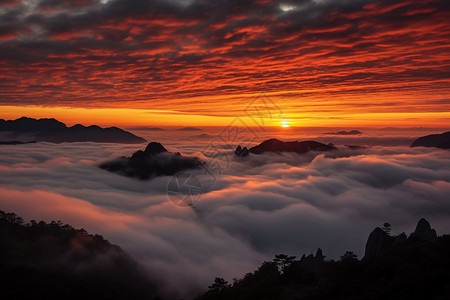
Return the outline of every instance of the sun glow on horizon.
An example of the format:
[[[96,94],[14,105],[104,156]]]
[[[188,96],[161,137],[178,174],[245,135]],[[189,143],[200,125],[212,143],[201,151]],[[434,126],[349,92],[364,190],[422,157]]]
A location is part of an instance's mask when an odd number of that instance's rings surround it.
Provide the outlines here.
[[[290,122],[286,120],[282,120],[284,121],[281,121],[281,127],[285,128],[289,128],[290,126]]]
[[[70,126],[77,124],[90,125],[127,127],[178,126],[228,126],[236,123],[236,116],[221,116],[169,110],[162,110],[123,108],[83,108],[36,106],[0,106],[0,119],[16,119],[24,116],[35,118],[54,118]],[[289,112],[289,119],[279,119],[267,118],[263,120],[249,116],[242,115],[238,118],[246,126],[257,126],[262,124],[269,127],[276,127],[284,129],[302,127],[386,127],[387,125],[395,127],[415,127],[419,124],[425,127],[447,128],[450,115],[446,110],[442,112],[413,112],[405,113],[397,112],[344,114],[329,116],[329,113],[313,112],[299,115],[294,112]],[[289,110],[283,106],[284,112]]]

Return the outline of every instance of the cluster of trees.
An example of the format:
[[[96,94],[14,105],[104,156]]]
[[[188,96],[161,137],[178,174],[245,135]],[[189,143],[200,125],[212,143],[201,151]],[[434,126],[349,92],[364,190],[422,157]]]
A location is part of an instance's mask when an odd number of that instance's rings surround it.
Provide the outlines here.
[[[6,299],[12,298],[19,299],[31,299],[37,297],[43,299],[157,299],[156,286],[140,268],[138,264],[119,247],[110,243],[98,234],[89,234],[85,229],[76,229],[59,221],[46,222],[33,220],[26,224],[21,217],[14,214],[0,211],[0,275],[0,280],[2,287],[2,296]]]
[[[84,235],[89,235],[86,230],[82,228],[77,230],[69,224],[64,224],[61,220],[55,221],[51,221],[49,224],[44,221],[40,221],[32,220],[31,219],[29,223],[25,223],[23,219],[19,216],[14,213],[10,212],[5,212],[0,209],[0,223],[4,226],[8,224],[15,225],[22,225],[26,227],[40,228],[45,229],[51,229],[51,228],[64,230],[65,231],[76,231]],[[98,238],[102,236],[99,235],[94,235]]]
[[[234,283],[229,283],[222,278],[215,278],[214,282],[206,293],[200,296],[196,300],[223,300],[227,299],[242,300],[254,299],[265,300],[289,299],[316,300],[380,299],[437,300],[447,299],[450,294],[450,240],[450,235],[445,235],[438,238],[436,242],[417,242],[412,239],[400,244],[394,244],[385,249],[374,258],[359,260],[354,252],[348,251],[337,260],[326,261],[319,271],[308,270],[295,257],[284,254],[276,255],[272,261],[265,262],[255,271],[247,274],[241,279],[234,279]],[[390,233],[390,224],[384,224],[384,231]]]

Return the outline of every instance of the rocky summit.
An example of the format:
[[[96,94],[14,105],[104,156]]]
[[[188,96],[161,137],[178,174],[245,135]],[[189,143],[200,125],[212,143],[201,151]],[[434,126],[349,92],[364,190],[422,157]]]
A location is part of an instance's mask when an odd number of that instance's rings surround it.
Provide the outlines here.
[[[153,178],[159,176],[168,176],[173,175],[184,170],[192,169],[200,167],[200,160],[195,157],[184,157],[178,152],[173,153],[168,151],[160,143],[154,142],[149,143],[144,151],[140,150],[133,153],[131,157],[121,157],[101,164],[100,168],[129,177],[136,177],[142,180]]]
[[[365,254],[364,258],[369,259],[375,257],[380,254],[383,250],[393,245],[404,244],[428,243],[435,242],[437,238],[436,230],[432,229],[430,223],[426,219],[422,218],[419,221],[414,232],[410,234],[409,239],[404,232],[397,236],[393,236],[389,235],[386,231],[378,227],[375,228],[370,234],[366,244],[365,250]]]
[[[411,234],[409,238],[424,242],[433,242],[437,239],[437,235],[435,230],[431,228],[431,227],[430,223],[425,219],[423,218],[419,220],[419,221],[414,232],[412,233]]]

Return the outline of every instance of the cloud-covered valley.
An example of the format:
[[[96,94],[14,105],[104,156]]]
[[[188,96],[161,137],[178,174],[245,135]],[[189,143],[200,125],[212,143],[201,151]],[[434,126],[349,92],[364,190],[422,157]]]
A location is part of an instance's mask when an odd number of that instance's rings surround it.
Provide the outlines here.
[[[166,292],[174,296],[191,296],[203,291],[216,275],[228,279],[242,276],[279,252],[300,256],[310,253],[321,247],[328,258],[337,258],[348,250],[355,251],[361,258],[367,236],[373,228],[387,222],[391,223],[394,235],[403,231],[409,234],[420,217],[427,217],[439,234],[450,233],[450,155],[449,151],[430,148],[386,147],[377,146],[358,150],[341,149],[325,154],[309,153],[305,155],[288,154],[282,155],[270,154],[252,155],[244,159],[234,160],[231,152],[226,154],[230,161],[222,175],[216,174],[214,181],[200,169],[193,172],[206,190],[196,204],[196,211],[188,207],[178,207],[169,201],[166,186],[171,177],[160,177],[150,181],[141,181],[124,177],[98,168],[103,161],[136,151],[141,146],[85,143],[60,144],[36,143],[36,144],[1,146],[0,151],[0,209],[17,213],[27,219],[59,220],[104,236],[122,247],[147,268],[152,277],[157,279]],[[192,146],[190,153],[210,162],[198,150],[198,146]],[[175,144],[167,148],[171,151],[179,151]]]

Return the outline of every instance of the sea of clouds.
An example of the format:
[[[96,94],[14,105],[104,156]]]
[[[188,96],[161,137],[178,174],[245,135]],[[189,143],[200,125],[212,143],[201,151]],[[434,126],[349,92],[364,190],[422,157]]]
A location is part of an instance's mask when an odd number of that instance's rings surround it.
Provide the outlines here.
[[[142,181],[117,175],[98,168],[102,162],[143,149],[146,145],[128,145],[85,143],[38,143],[21,145],[2,145],[0,149],[0,210],[14,212],[28,220],[59,220],[104,236],[127,251],[144,266],[167,294],[177,297],[193,296],[205,290],[216,275],[231,280],[253,270],[265,260],[271,260],[275,254],[284,253],[298,256],[314,252],[320,246],[328,259],[335,259],[347,251],[354,251],[362,258],[367,237],[374,227],[391,222],[393,234],[411,233],[420,217],[426,217],[439,234],[450,233],[450,151],[431,148],[411,148],[404,146],[376,146],[355,150],[338,145],[339,150],[328,153],[250,155],[246,158],[235,159],[231,150],[223,152],[226,165],[222,165],[221,174],[210,174],[201,169],[192,172],[202,185],[204,192],[195,204],[195,208],[174,206],[167,195],[167,185],[172,177],[162,177],[147,181]],[[167,149],[197,156],[212,165],[215,159],[202,155],[200,143],[172,142]]]

